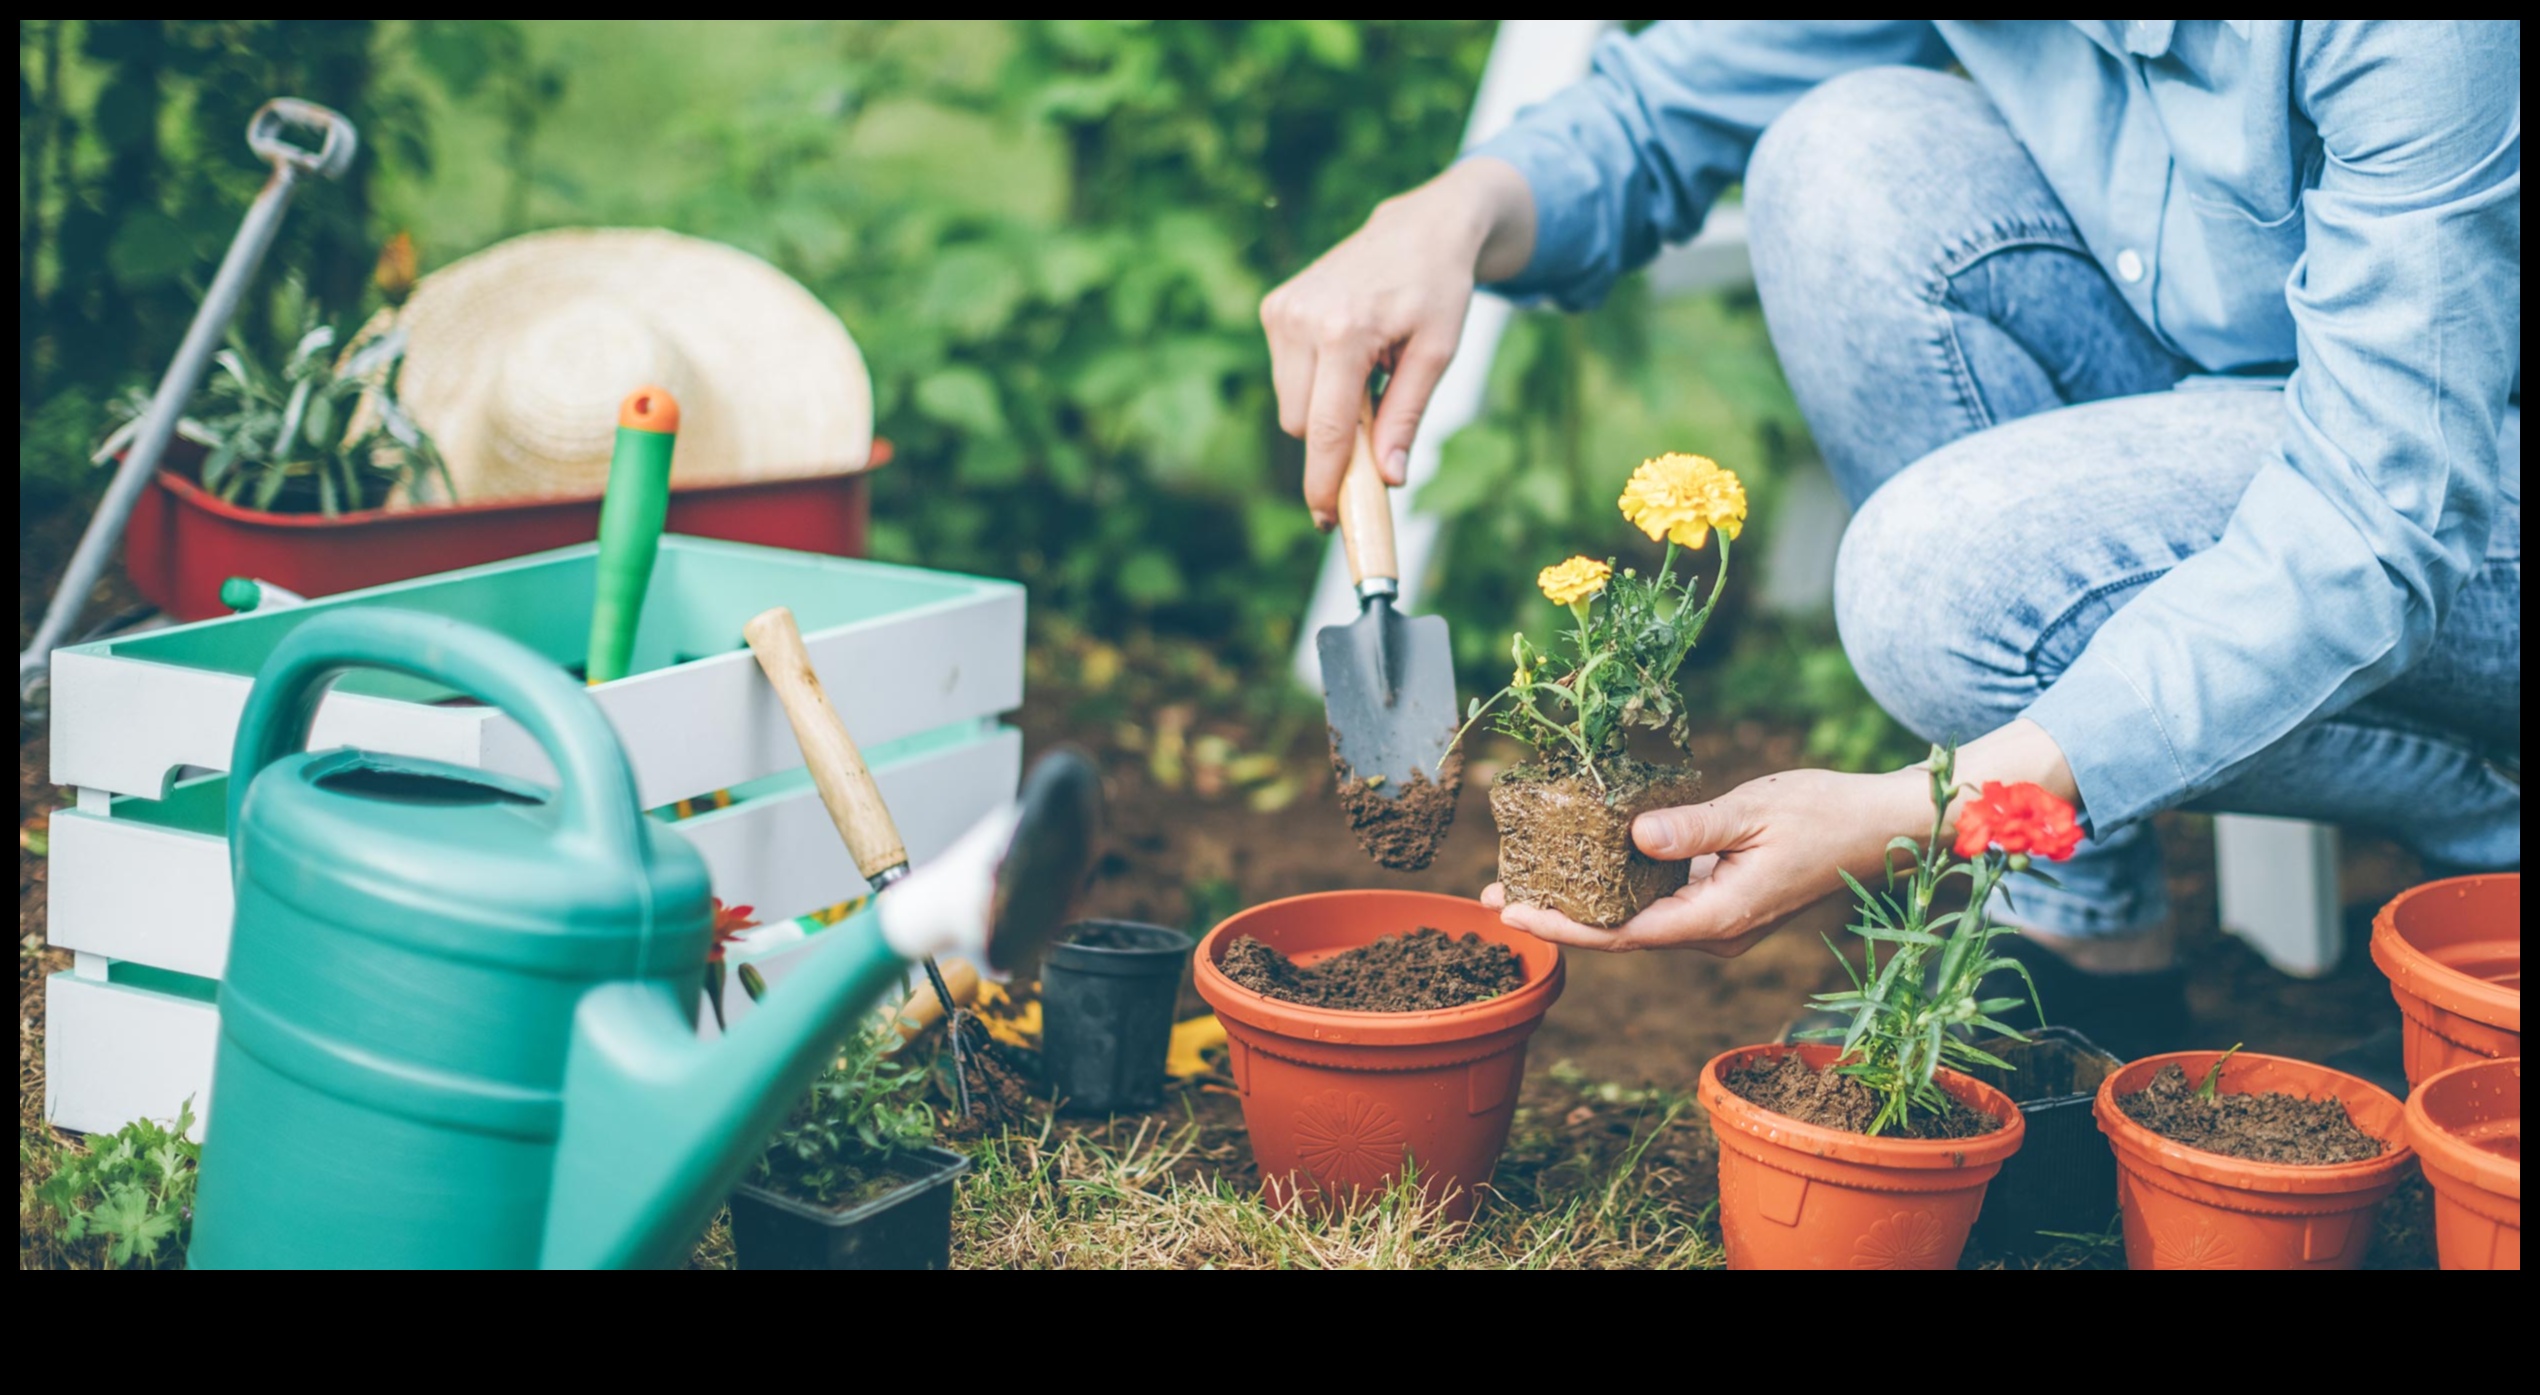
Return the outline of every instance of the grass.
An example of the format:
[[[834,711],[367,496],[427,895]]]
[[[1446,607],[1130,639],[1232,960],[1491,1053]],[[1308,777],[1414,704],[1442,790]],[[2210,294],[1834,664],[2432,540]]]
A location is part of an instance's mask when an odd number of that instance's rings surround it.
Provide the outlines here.
[[[1558,1123],[1539,1106],[1523,1112],[1493,1194],[1469,1223],[1452,1221],[1408,1179],[1352,1210],[1273,1205],[1252,1185],[1225,1124],[1192,1109],[1179,1121],[1151,1116],[1086,1130],[1046,1124],[1036,1131],[1013,1131],[975,1146],[955,1219],[956,1264],[973,1268],[1372,1269],[1527,1269],[1720,1268],[1724,1259],[1710,1205],[1687,1205],[1692,1179],[1675,1164],[1708,1147],[1689,1099],[1645,1100],[1620,1130],[1585,1128],[1600,1118],[1591,1105],[1571,1105]]]

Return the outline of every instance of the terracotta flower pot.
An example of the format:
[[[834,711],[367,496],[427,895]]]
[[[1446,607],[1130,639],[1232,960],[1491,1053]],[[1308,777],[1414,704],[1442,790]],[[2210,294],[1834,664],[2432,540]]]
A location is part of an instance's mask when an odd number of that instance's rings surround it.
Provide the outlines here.
[[[2412,888],[2391,901],[2375,917],[2370,954],[2389,979],[2406,1022],[2403,1031],[2404,1067],[2411,1087],[2450,1067],[2470,1061],[2519,1056],[2520,899],[2518,873],[2451,878]]]
[[[1920,1140],[1858,1134],[1801,1122],[1752,1103],[1726,1088],[1723,1074],[1754,1059],[1793,1053],[1820,1070],[1840,1055],[1834,1045],[1760,1045],[1734,1049],[1710,1060],[1700,1076],[1699,1094],[1719,1142],[1720,1219],[1730,1269],[1951,1269],[1958,1261],[1989,1183],[2026,1136],[2023,1115],[2005,1094],[1958,1072],[1942,1070],[1938,1078],[1943,1090],[1964,1105],[2005,1122],[2000,1129],[1971,1139]]]
[[[2436,1241],[2442,1269],[2519,1271],[2520,1060],[2514,1058],[2498,1061],[2477,1060],[2439,1073],[2415,1085],[2405,1108],[2407,1132],[2435,1194]]]
[[[1426,893],[1368,890],[1305,895],[1254,907],[1220,924],[1200,943],[1193,980],[1228,1032],[1232,1068],[1257,1163],[1274,1200],[1310,1193],[1338,1201],[1384,1190],[1406,1166],[1415,1166],[1426,1189],[1455,1218],[1468,1217],[1504,1146],[1522,1078],[1526,1044],[1564,984],[1558,948],[1502,925],[1495,913],[1468,899]],[[1523,986],[1498,998],[1458,1008],[1424,1012],[1372,1013],[1319,1009],[1265,997],[1228,979],[1218,965],[1233,940],[1249,935],[1304,965],[1391,935],[1425,927],[1459,937],[1469,932],[1516,951],[1524,971]]]
[[[2133,1269],[2352,1269],[2360,1266],[2371,1240],[2379,1204],[2402,1179],[2411,1158],[2399,1100],[2363,1079],[2299,1060],[2241,1052],[2224,1064],[2222,1093],[2280,1092],[2307,1098],[2333,1096],[2343,1103],[2356,1126],[2387,1145],[2379,1158],[2319,1166],[2259,1162],[2196,1149],[2161,1136],[2124,1114],[2116,1099],[2143,1090],[2162,1066],[2177,1063],[2191,1080],[2200,1080],[2220,1053],[2208,1050],[2155,1055],[2133,1062],[2102,1082],[2093,1110],[2117,1157],[2119,1201],[2129,1266]]]

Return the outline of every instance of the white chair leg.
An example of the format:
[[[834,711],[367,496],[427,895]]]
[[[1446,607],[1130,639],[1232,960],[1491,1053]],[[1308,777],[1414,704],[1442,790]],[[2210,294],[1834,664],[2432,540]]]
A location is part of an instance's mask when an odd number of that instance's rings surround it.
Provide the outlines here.
[[[1787,617],[1806,617],[1826,613],[1832,609],[1836,563],[1842,536],[1851,511],[1827,470],[1820,463],[1808,462],[1794,466],[1782,484],[1764,555],[1758,603],[1766,612]]]
[[[2218,815],[2215,819],[2218,900],[2223,927],[2251,942],[2276,969],[2298,977],[2318,977],[2336,968],[2343,948],[2342,917],[2337,885],[2337,836],[2334,827],[2300,820],[2246,815]]]

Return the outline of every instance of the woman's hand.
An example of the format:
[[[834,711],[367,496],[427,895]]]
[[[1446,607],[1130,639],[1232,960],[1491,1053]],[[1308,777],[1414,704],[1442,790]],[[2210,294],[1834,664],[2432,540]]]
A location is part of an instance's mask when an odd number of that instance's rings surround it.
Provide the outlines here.
[[[1632,833],[1639,850],[1656,859],[1692,858],[1688,884],[1613,930],[1588,927],[1545,907],[1506,904],[1503,888],[1495,882],[1481,894],[1484,904],[1502,909],[1502,922],[1558,944],[1613,951],[1686,946],[1730,958],[1742,953],[1798,911],[1842,888],[1838,867],[1876,887],[1891,839],[1903,835],[1920,842],[1933,832],[1928,771],[1919,765],[1883,774],[1848,774],[1819,770],[1792,771],[1753,780],[1708,803],[1654,811],[1637,818]],[[1963,790],[1991,780],[2036,782],[2070,803],[2077,795],[2065,756],[2043,729],[2022,718],[1959,750],[1957,772]]]
[[[1337,517],[1337,499],[1371,370],[1385,366],[1391,375],[1372,433],[1379,472],[1394,486],[1405,482],[1408,452],[1421,415],[1457,346],[1476,280],[1502,280],[1523,270],[1533,242],[1533,198],[1521,174],[1504,162],[1486,158],[1461,162],[1425,185],[1380,205],[1361,228],[1264,299],[1260,312],[1269,343],[1281,428],[1307,442],[1304,495],[1319,527],[1330,529]]]

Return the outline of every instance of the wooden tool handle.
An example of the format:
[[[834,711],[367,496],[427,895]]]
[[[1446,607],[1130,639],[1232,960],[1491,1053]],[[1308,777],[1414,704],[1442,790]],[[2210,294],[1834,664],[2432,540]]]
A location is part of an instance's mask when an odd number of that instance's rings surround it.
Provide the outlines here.
[[[944,1006],[929,984],[921,984],[907,998],[893,1020],[893,1025],[903,1042],[913,1038],[944,1017]],[[967,962],[958,958],[943,960],[940,970],[957,1006],[968,1008],[976,1002],[981,982],[978,972]]]
[[[1354,584],[1372,578],[1399,579],[1388,487],[1379,473],[1373,452],[1370,414],[1363,405],[1350,459],[1342,481],[1339,503],[1339,525]]]
[[[777,607],[754,617],[744,628],[745,638],[782,704],[822,800],[860,872],[869,879],[909,861],[902,838],[853,739],[827,699],[789,608]]]

